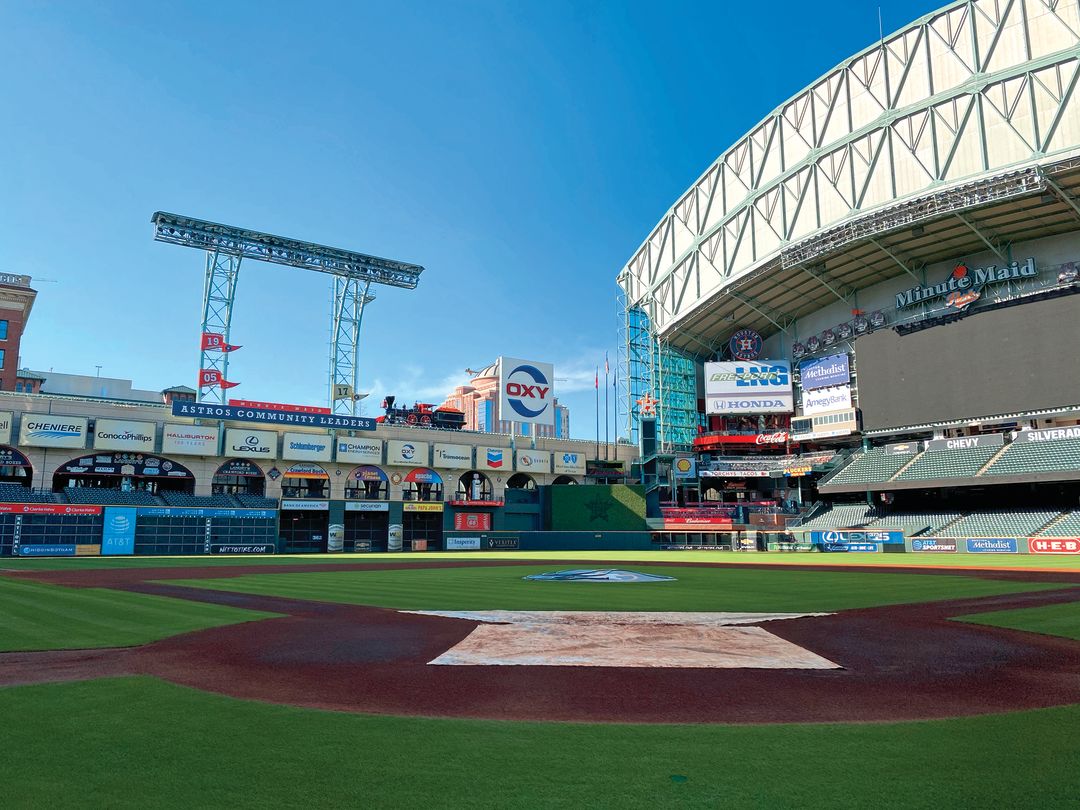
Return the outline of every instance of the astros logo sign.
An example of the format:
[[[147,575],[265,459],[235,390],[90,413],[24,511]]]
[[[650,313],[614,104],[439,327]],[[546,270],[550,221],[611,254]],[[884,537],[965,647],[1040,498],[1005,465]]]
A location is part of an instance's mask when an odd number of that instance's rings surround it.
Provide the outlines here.
[[[509,372],[504,372],[502,384],[506,402],[514,414],[507,413],[501,418],[518,419],[532,421],[544,414],[551,404],[551,382],[548,374],[543,371],[534,364],[518,361],[507,361],[503,368],[510,368]]]

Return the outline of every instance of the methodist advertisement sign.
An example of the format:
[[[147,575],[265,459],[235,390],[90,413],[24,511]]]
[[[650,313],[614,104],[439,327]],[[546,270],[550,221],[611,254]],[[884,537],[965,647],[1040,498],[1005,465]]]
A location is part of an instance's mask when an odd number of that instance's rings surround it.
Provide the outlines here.
[[[22,417],[19,441],[19,445],[30,446],[83,449],[86,445],[88,418],[30,413],[24,413]]]
[[[966,540],[966,548],[969,553],[1019,553],[1018,543],[1016,538],[971,538]]]
[[[334,436],[327,434],[320,434],[285,432],[283,439],[282,458],[288,460],[331,461],[334,443]]]
[[[487,447],[476,447],[476,468],[479,469],[501,471],[509,471],[511,468],[511,460],[512,452],[509,448]]]
[[[104,519],[101,551],[101,555],[134,555],[136,520],[137,510],[133,507],[116,507],[110,506],[104,508]]]
[[[0,411],[0,444],[6,445],[11,443],[13,416],[13,412]]]
[[[172,402],[172,416],[212,419],[225,421],[258,422],[275,425],[320,428],[333,428],[345,430],[376,430],[376,422],[374,418],[317,413],[310,413],[262,408],[239,407],[230,405],[219,405],[210,403]]]
[[[224,455],[255,459],[278,459],[277,446],[278,433],[274,431],[264,431],[245,429],[226,429]]]
[[[554,474],[584,475],[586,470],[585,457],[585,453],[555,452],[553,455],[554,470]]]
[[[435,443],[434,447],[433,466],[445,469],[471,469],[473,465],[472,447],[464,445]]]
[[[166,424],[163,431],[162,448],[162,453],[166,455],[172,454],[206,456],[218,456],[219,431],[218,427]]]
[[[516,470],[529,473],[548,473],[551,469],[551,452],[529,451],[518,450],[516,454]]]
[[[395,440],[388,440],[387,445],[386,465],[413,466],[419,464],[428,464],[429,450],[428,444],[424,442]]]
[[[729,414],[790,413],[794,411],[790,362],[769,359],[768,361],[736,361],[705,363],[706,409],[708,413]]]
[[[802,397],[802,411],[804,416],[809,416],[843,410],[852,409],[852,399],[850,386],[843,385],[838,387],[823,388],[815,390],[804,390]]]
[[[849,356],[845,354],[837,354],[821,358],[802,361],[799,365],[800,384],[804,391],[850,384],[850,371]]]
[[[125,450],[147,452],[153,452],[155,443],[155,424],[151,422],[145,422],[105,419],[97,419],[95,426],[93,447],[97,450]]]
[[[336,440],[336,461],[363,464],[378,464],[382,462],[383,440],[339,436]]]
[[[499,357],[499,413],[501,419],[524,423],[551,426],[555,425],[554,386],[553,364],[505,357]]]

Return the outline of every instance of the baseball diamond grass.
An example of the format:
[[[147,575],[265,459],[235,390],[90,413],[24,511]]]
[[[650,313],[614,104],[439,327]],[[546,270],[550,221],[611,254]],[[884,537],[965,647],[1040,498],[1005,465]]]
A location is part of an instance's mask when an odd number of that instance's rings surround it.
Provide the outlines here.
[[[0,648],[1,652],[132,646],[186,632],[270,617],[274,614],[128,592],[100,589],[76,589],[14,580],[0,577]]]
[[[955,620],[975,624],[979,624],[1044,634],[1080,640],[1080,603],[1073,602],[1013,610],[982,613],[958,618]]]
[[[403,609],[463,609],[693,611],[827,611],[1061,588],[1061,584],[1018,582],[945,575],[846,572],[688,567],[635,566],[635,570],[674,576],[677,581],[641,584],[614,584],[571,582],[525,582],[522,576],[553,569],[548,565],[353,571],[323,571],[311,573],[256,574],[209,580],[169,580],[170,584],[227,591]]]
[[[461,562],[498,560],[593,561],[612,564],[661,562],[714,563],[756,565],[775,565],[867,567],[890,566],[937,568],[1045,570],[1080,572],[1080,556],[1046,556],[1011,554],[839,554],[771,552],[761,553],[711,551],[643,551],[529,551],[389,553],[274,555],[270,556],[232,555],[157,557],[0,558],[0,571],[63,570],[229,566],[242,565],[322,565],[403,562],[419,563],[450,560]]]
[[[112,808],[293,807],[742,807],[1073,807],[1080,792],[1080,706],[918,723],[736,726],[730,725],[605,725],[406,718],[335,713],[237,700],[140,677],[0,689],[7,766],[0,770],[0,790],[7,808],[107,806]]]

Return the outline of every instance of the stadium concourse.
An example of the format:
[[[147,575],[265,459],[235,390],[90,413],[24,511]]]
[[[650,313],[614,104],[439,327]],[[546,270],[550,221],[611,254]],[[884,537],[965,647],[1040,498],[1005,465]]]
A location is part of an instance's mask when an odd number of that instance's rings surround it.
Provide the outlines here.
[[[785,102],[724,153],[678,198],[618,275],[626,345],[620,371],[629,433],[650,445],[641,458],[647,487],[664,505],[666,543],[681,548],[724,546],[851,552],[1079,554],[1080,533],[1080,379],[1075,348],[1080,340],[1080,107],[1076,92],[1080,55],[1076,5],[1023,3],[1008,7],[956,1],[850,58]]]

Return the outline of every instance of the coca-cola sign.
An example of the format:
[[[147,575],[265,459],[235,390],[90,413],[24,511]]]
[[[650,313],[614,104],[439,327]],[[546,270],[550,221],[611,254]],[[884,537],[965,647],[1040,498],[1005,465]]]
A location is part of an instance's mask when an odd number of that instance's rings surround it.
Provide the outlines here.
[[[789,437],[787,431],[780,431],[768,434],[757,434],[755,443],[759,445],[772,444],[786,444]]]

